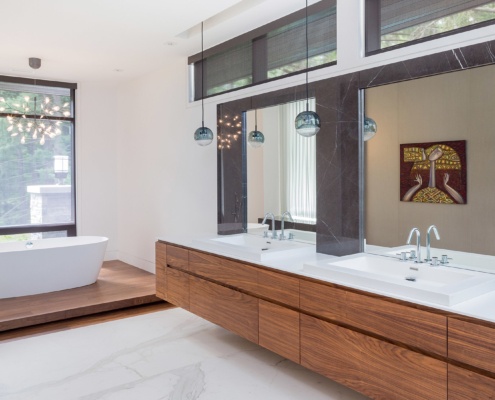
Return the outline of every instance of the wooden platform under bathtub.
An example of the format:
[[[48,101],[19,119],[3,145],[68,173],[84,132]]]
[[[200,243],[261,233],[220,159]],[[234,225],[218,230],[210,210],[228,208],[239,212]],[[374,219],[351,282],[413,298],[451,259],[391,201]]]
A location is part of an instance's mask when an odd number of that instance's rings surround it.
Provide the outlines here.
[[[120,261],[108,261],[104,263],[97,282],[89,286],[50,293],[5,299],[0,299],[0,332],[13,329],[103,312],[113,310],[162,301],[155,296],[155,275],[139,269]]]

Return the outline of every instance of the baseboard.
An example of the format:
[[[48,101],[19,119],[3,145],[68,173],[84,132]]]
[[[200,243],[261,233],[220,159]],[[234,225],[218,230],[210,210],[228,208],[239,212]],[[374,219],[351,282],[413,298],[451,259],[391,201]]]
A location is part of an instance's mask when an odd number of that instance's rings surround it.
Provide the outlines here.
[[[117,256],[116,259],[117,259],[131,265],[151,273],[155,274],[155,263],[132,255],[124,252],[119,251],[121,252],[117,252]]]

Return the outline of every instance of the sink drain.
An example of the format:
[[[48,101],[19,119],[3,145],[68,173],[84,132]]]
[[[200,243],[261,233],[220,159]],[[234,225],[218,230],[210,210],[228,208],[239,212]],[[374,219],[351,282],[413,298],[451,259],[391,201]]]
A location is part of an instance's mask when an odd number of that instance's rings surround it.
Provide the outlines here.
[[[408,276],[410,277],[405,277],[405,280],[409,281],[414,282],[416,281],[416,277]]]

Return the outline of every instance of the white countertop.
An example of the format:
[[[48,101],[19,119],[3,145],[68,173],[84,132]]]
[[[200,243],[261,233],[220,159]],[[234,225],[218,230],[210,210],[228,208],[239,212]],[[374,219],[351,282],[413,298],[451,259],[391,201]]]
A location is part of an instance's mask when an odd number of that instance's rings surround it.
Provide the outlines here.
[[[214,246],[208,246],[206,242],[200,243],[200,240],[205,239],[223,238],[225,235],[207,234],[198,234],[193,237],[181,235],[166,235],[158,237],[157,240],[163,241],[194,249],[205,251],[210,253],[232,258],[258,265],[313,278],[315,277],[305,273],[303,267],[305,263],[310,263],[314,265],[324,265],[332,260],[339,259],[339,257],[314,252],[310,255],[288,256],[278,256],[277,258],[264,261],[253,261],[253,259],[239,257],[225,249],[220,250]],[[474,298],[457,304],[453,306],[445,306],[405,296],[401,296],[357,285],[350,285],[337,279],[325,278],[319,280],[330,282],[344,286],[377,294],[437,309],[483,320],[495,323],[495,286],[494,290]],[[490,273],[490,277],[494,276]]]

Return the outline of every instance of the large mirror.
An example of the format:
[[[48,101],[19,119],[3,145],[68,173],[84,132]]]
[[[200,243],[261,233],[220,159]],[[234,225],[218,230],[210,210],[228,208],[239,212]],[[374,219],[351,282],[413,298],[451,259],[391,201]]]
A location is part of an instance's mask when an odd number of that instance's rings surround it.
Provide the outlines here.
[[[278,221],[285,211],[289,211],[294,221],[301,224],[316,226],[316,136],[310,137],[302,137],[295,132],[294,121],[296,117],[301,111],[306,110],[306,101],[298,101],[256,110],[251,110],[246,113],[246,136],[247,144],[246,148],[247,166],[247,215],[248,223],[257,224],[267,212],[273,213]],[[256,129],[263,134],[263,142],[249,139],[249,133]],[[310,99],[310,109],[314,109],[314,99]]]
[[[495,101],[495,65],[483,67],[365,89],[365,115],[373,119],[378,127],[377,134],[365,143],[365,227],[366,249],[370,252],[379,252],[384,248],[396,248],[405,245],[409,231],[414,227],[420,228],[423,240],[429,226],[434,225],[439,229],[440,242],[431,234],[432,248],[438,249],[455,259],[463,254],[471,254],[477,258],[478,269],[495,271],[495,202],[495,183],[492,172],[495,161],[495,134],[492,114]]]

